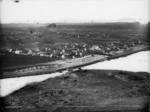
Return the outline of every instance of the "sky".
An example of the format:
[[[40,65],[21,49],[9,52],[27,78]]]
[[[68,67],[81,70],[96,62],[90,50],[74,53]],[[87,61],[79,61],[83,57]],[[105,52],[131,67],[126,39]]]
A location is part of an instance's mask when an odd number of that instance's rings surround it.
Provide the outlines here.
[[[1,0],[0,7],[0,17],[1,23],[37,23],[58,22],[87,22],[91,22],[92,20],[95,22],[133,22],[137,21],[142,23],[146,23],[150,21],[149,16],[149,10],[150,0],[18,0],[21,2],[13,2],[16,0]]]

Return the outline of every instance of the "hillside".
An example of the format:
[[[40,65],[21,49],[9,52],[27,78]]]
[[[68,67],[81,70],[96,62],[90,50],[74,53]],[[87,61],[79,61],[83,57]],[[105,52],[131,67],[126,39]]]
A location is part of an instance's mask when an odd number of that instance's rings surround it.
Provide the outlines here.
[[[48,44],[52,44],[61,42],[62,43],[67,43],[65,42],[71,43],[75,43],[75,42],[79,43],[83,43],[84,42],[90,44],[95,44],[93,43],[99,44],[103,42],[106,42],[110,40],[119,40],[124,41],[138,39],[145,41],[149,40],[147,38],[148,34],[147,29],[148,29],[146,25],[142,25],[138,23],[103,23],[85,24],[87,23],[84,24],[57,24],[57,32],[51,32],[49,29],[48,24],[8,24],[2,25],[1,30],[2,28],[1,37],[1,47],[22,48],[28,48],[37,47],[42,48],[44,43]],[[36,42],[40,42],[39,43],[38,47],[32,44]],[[24,44],[24,46],[20,46],[23,44]]]
[[[4,101],[2,111],[5,112],[62,112],[79,112],[84,111],[88,112],[111,111],[118,111],[125,112],[123,111],[134,112],[144,112],[148,111],[149,107],[148,98],[148,91],[150,83],[148,78],[150,74],[142,72],[136,72],[138,73],[121,71],[99,70],[80,70],[80,71],[69,73],[64,74],[55,78],[51,78],[43,82],[39,83],[35,83],[27,86],[2,99]]]

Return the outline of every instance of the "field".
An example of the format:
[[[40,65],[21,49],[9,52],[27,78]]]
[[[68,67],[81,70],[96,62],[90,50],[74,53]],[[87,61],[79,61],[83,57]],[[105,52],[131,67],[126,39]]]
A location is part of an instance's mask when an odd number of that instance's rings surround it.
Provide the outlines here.
[[[0,36],[5,38],[1,41],[3,45],[4,45],[8,47],[19,47],[18,42],[26,44],[23,46],[26,47],[33,47],[32,43],[36,42],[40,42],[39,48],[40,46],[42,50],[42,44],[48,43],[50,44],[59,43],[63,43],[68,42],[73,43],[78,42],[76,43],[84,42],[90,44],[100,44],[110,40],[119,40],[126,41],[134,39],[140,39],[148,41],[147,40],[148,30],[148,26],[146,25],[141,25],[137,23],[108,23],[104,24],[100,23],[96,24],[58,24],[57,27],[57,32],[52,32],[48,26],[48,24],[44,24],[38,25],[40,24],[34,25],[29,25],[23,24],[19,25],[17,24],[3,25],[2,30],[3,34]],[[7,46],[8,43],[11,45]],[[11,37],[11,39],[8,38]]]
[[[149,42],[148,37],[148,26],[137,23],[104,23],[106,24],[99,23],[87,24],[89,23],[81,24],[62,24],[58,23],[57,26],[57,31],[51,31],[51,28],[48,28],[49,24],[9,24],[1,25],[0,42],[1,53],[0,55],[1,63],[1,68],[14,67],[16,66],[29,65],[35,64],[43,62],[47,62],[60,59],[61,58],[54,58],[56,57],[50,58],[52,59],[46,57],[21,55],[12,54],[8,53],[8,50],[22,50],[22,52],[26,53],[26,55],[29,50],[31,50],[35,52],[43,52],[48,46],[52,50],[65,43],[70,44],[78,43],[79,44],[87,44],[88,47],[94,45],[102,45],[105,47],[114,41],[119,41],[122,43],[130,43],[133,41],[140,40],[144,43],[148,43]]]
[[[150,83],[149,79],[150,73],[138,72],[137,73],[131,72],[120,71],[100,70],[79,70],[79,71],[67,73],[62,75],[55,78],[51,78],[43,82],[39,83],[34,83],[14,92],[15,93],[0,99],[4,101],[2,111],[5,112],[49,112],[78,112],[85,111],[83,112],[115,111],[119,111],[123,112],[127,111],[132,112],[146,112],[149,108],[149,104],[148,100],[149,96],[149,89]]]

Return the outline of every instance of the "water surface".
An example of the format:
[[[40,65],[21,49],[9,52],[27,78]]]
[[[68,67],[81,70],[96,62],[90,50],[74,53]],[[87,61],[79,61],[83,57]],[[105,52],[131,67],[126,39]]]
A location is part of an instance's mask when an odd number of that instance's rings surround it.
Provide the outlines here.
[[[113,70],[122,70],[126,71],[141,72],[146,72],[150,73],[150,51],[141,51],[143,52],[139,52],[128,56],[108,61],[100,62],[90,65],[81,68],[84,69],[103,69],[108,70],[106,69]],[[0,86],[0,96],[4,96],[8,95],[16,90],[17,90],[27,85],[28,84],[32,83],[39,82],[46,80],[46,79],[54,77],[59,76],[67,72],[68,71],[64,71],[61,73],[55,73],[42,75],[34,76],[21,77],[17,78],[12,78],[4,79],[0,80],[1,85]]]
[[[93,64],[88,66],[82,67],[82,69],[103,69],[108,70],[106,69],[113,70],[122,70],[126,71],[141,72],[149,72],[150,74],[150,51],[141,51],[143,52],[139,52],[125,57],[121,57],[117,59],[110,60]]]

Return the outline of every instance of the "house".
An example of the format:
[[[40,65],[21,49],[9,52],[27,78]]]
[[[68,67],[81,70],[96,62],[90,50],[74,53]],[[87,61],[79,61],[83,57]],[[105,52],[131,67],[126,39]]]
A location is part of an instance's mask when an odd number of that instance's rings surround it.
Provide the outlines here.
[[[65,57],[64,53],[61,57],[63,60]]]
[[[110,47],[106,47],[106,50],[109,51],[110,51]]]
[[[78,54],[81,56],[84,54],[80,53]]]
[[[28,54],[32,54],[32,50],[29,49],[28,52]]]
[[[50,57],[53,57],[53,54],[50,54]]]
[[[62,53],[65,53],[65,49],[64,50],[63,48]]]
[[[73,54],[72,58],[74,59],[75,57]]]
[[[21,50],[15,50],[15,54],[20,54],[21,52]]]
[[[84,48],[84,51],[87,51],[87,48]]]
[[[89,49],[92,50],[100,50],[99,46],[98,45],[94,45]]]
[[[9,49],[9,52],[12,52],[12,49]]]

